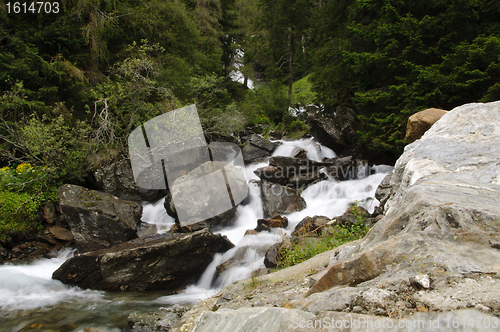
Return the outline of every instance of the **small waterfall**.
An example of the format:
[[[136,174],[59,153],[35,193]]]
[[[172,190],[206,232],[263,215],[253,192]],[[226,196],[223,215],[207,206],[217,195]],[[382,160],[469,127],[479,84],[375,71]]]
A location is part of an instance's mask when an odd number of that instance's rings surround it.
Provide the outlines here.
[[[219,233],[226,236],[237,246],[223,254],[216,254],[197,284],[189,286],[183,294],[167,296],[156,300],[160,303],[172,304],[177,303],[194,302],[208,297],[235,281],[250,277],[253,271],[264,268],[264,258],[267,248],[274,243],[281,242],[284,236],[291,234],[295,226],[305,217],[309,216],[322,215],[331,218],[343,214],[348,207],[354,202],[372,212],[379,203],[374,197],[376,189],[386,174],[392,170],[391,166],[379,165],[372,168],[373,174],[361,179],[340,182],[333,180],[322,181],[308,187],[301,194],[307,205],[306,209],[286,215],[290,223],[286,229],[274,229],[270,232],[264,231],[256,235],[250,235],[244,236],[246,230],[253,229],[257,226],[257,220],[264,216],[260,194],[260,188],[254,180],[260,180],[253,172],[259,168],[269,164],[265,163],[253,163],[245,167],[245,173],[249,186],[249,200],[247,205],[240,205],[237,210],[233,225],[224,229]],[[320,144],[311,138],[292,141],[278,141],[282,144],[274,151],[273,156],[292,156],[301,149],[307,150],[307,158],[316,161],[321,161],[324,157],[331,158],[336,157],[334,151]],[[230,260],[238,262],[219,275],[216,269],[219,265]]]

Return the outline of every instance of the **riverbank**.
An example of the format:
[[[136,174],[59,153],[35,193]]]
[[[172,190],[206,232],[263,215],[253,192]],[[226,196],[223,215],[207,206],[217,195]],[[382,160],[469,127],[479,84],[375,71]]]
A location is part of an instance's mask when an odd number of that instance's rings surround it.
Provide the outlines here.
[[[454,109],[444,116],[420,139],[408,146],[391,173],[384,180],[377,193],[384,215],[363,239],[315,257],[307,262],[267,275],[240,281],[224,289],[210,299],[200,302],[184,315],[172,331],[233,331],[251,328],[255,331],[304,331],[313,329],[307,322],[363,320],[374,324],[386,322],[383,326],[342,326],[344,331],[395,331],[414,328],[411,324],[420,321],[426,324],[420,326],[423,330],[448,331],[451,327],[460,331],[478,330],[483,331],[495,330],[499,326],[500,304],[497,295],[500,291],[499,219],[500,215],[500,169],[498,163],[500,152],[500,102],[485,104],[470,104]],[[336,326],[316,326],[316,331],[334,331]]]

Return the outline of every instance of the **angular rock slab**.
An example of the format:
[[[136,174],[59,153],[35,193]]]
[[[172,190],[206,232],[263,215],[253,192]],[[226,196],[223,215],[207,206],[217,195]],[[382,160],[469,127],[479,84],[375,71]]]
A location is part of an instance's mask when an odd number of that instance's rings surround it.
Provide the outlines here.
[[[340,153],[354,142],[356,131],[354,128],[357,118],[357,114],[351,109],[347,108],[337,107],[332,116],[327,116],[314,112],[309,112],[307,121],[310,127],[311,134],[321,143],[332,149],[337,153]]]
[[[397,162],[390,179],[384,179],[385,216],[372,228],[364,240],[344,259],[333,265],[329,270],[309,291],[309,295],[340,285],[353,285],[376,278],[380,281],[385,278],[408,279],[420,274],[428,274],[435,278],[451,276],[461,276],[472,273],[489,274],[500,273],[500,251],[491,247],[500,237],[500,164],[497,159],[500,154],[500,102],[484,104],[470,104],[459,107],[447,113],[427,131],[421,139],[407,146],[404,153]]]
[[[125,200],[128,200],[140,202],[145,200],[149,202],[154,202],[166,195],[165,190],[149,190],[138,187],[135,181],[134,176],[129,159],[124,159],[105,166],[102,166],[93,171],[91,175],[91,180],[95,182],[99,190],[113,195]],[[145,174],[145,176],[151,176],[151,174]]]
[[[263,208],[264,211],[267,215],[272,216],[291,213],[296,211],[300,211],[306,208],[306,201],[301,197],[297,191],[289,187],[284,186],[266,181],[262,181],[261,189],[261,193]]]
[[[66,184],[59,187],[57,192],[62,214],[66,216],[66,220],[69,225],[75,241],[76,247],[82,252],[106,248],[138,237],[136,233],[142,214],[142,206],[135,202],[122,200],[110,194],[87,189],[79,186]]]
[[[74,284],[84,288],[107,290],[125,290],[134,291],[167,290],[173,292],[197,281],[205,269],[212,260],[213,255],[217,252],[225,252],[234,246],[228,239],[219,234],[215,235],[206,229],[188,234],[165,234],[147,238],[142,238],[130,241],[111,248],[81,254],[69,259],[54,272],[52,277],[68,284]]]

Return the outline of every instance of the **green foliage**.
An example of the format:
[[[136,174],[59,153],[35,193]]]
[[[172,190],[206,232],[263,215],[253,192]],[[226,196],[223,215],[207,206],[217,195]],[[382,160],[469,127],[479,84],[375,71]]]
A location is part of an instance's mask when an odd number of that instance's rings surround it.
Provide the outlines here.
[[[0,190],[21,193],[29,193],[34,196],[41,202],[46,200],[55,199],[55,188],[47,185],[50,183],[51,173],[49,167],[40,167],[38,166],[34,167],[29,163],[22,163],[17,165],[17,167],[3,167],[0,171]]]
[[[22,163],[14,167],[3,167],[0,171],[0,239],[5,239],[10,231],[33,232],[40,226],[38,222],[38,213],[41,207],[46,201],[55,200],[57,187],[50,181],[51,177],[50,170],[46,167],[34,167],[28,163]]]
[[[32,199],[30,195],[26,193],[13,192],[0,190],[0,239],[5,240],[10,231],[31,232],[35,230],[39,227],[36,217],[40,207],[40,204]]]
[[[257,87],[254,91],[249,91],[243,105],[245,112],[252,122],[257,123],[261,123],[260,120],[265,120],[264,116],[268,118],[270,122],[277,124],[281,122],[284,118],[289,117],[289,113],[290,99],[287,94],[286,89],[277,81],[273,81],[266,85]]]
[[[279,253],[279,261],[278,268],[284,268],[298,264],[311,258],[316,255],[347,243],[364,237],[369,229],[365,224],[366,220],[362,217],[360,215],[356,223],[341,226],[341,225],[327,226],[323,229],[319,238],[303,236],[299,236],[298,241],[292,244],[291,247],[282,246]]]
[[[34,117],[32,118],[23,126],[19,130],[20,135],[18,137],[19,143],[22,144],[24,152],[26,153],[25,158],[31,162],[43,165],[53,172],[52,177],[66,181],[81,181],[86,175],[86,171],[84,167],[89,147],[87,138],[89,130],[86,124],[78,121],[74,124],[67,124],[63,116],[61,115],[47,123]]]
[[[159,44],[149,44],[147,40],[142,40],[142,44],[138,46],[134,41],[125,52],[128,57],[114,65],[111,69],[111,75],[92,90],[94,103],[93,108],[88,112],[92,114],[94,129],[93,141],[96,145],[108,146],[114,144],[123,144],[133,128],[152,118],[175,108],[177,104],[176,99],[171,90],[161,82],[163,81],[160,63],[156,55],[161,54],[165,51]]]
[[[405,2],[397,0],[346,1],[327,4],[319,11],[315,20],[314,34],[318,43],[323,42],[315,54],[315,68],[312,80],[322,102],[332,106],[343,105],[356,108],[364,125],[359,138],[372,149],[397,155],[402,152],[404,127],[409,116],[413,113],[429,107],[451,109],[464,103],[493,100],[499,97],[497,84],[498,70],[500,64],[499,49],[500,28],[498,21],[500,6],[488,0],[432,1]]]
[[[226,107],[226,109],[222,110],[218,108],[211,109],[202,114],[201,120],[202,126],[206,135],[221,135],[227,137],[234,133],[244,129],[245,117],[239,109],[239,107],[235,102]]]
[[[300,77],[305,76],[310,67],[309,57],[310,53],[308,30],[311,24],[310,19],[314,5],[313,1],[307,0],[260,0],[261,12],[261,26],[266,30],[266,43],[264,47],[265,51],[267,65],[266,72],[267,79],[276,79],[283,82],[286,80],[289,84],[289,89],[292,89],[293,77]]]
[[[292,92],[292,99],[294,104],[307,105],[315,103],[317,99],[317,95],[312,89],[312,84],[310,81],[311,74],[293,83]]]
[[[249,289],[253,289],[262,284],[263,284],[263,280],[257,276],[256,276],[253,274],[252,273],[250,280],[247,285],[247,286]]]

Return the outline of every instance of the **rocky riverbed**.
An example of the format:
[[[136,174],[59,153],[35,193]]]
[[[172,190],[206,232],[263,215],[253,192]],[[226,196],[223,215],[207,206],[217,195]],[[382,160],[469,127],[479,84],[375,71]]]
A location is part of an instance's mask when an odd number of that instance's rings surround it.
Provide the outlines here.
[[[337,328],[323,323],[357,321],[372,322],[372,328],[351,324],[339,326],[344,331],[394,331],[405,330],[438,331],[492,331],[498,329],[500,322],[500,250],[500,162],[500,102],[485,104],[468,104],[448,112],[420,139],[407,146],[392,172],[383,182],[376,195],[383,203],[384,217],[376,223],[365,238],[319,255],[301,264],[270,274],[236,282],[191,308],[174,327],[172,331],[227,331],[246,330],[259,331],[308,330],[333,331]]]

